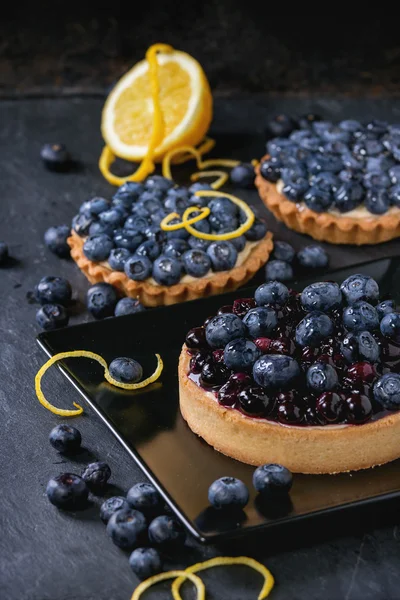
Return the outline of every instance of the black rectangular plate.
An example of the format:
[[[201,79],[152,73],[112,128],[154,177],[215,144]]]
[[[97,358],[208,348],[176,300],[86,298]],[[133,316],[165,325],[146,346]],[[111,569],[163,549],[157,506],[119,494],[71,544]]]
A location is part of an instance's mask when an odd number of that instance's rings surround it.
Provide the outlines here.
[[[350,506],[391,498],[400,494],[400,460],[377,468],[350,474],[316,476],[296,474],[289,501],[278,506],[261,506],[252,490],[250,502],[242,515],[225,516],[208,508],[207,495],[208,487],[217,478],[226,475],[234,476],[243,480],[251,490],[253,468],[221,455],[190,431],[180,415],[178,397],[177,364],[181,347],[188,329],[202,323],[207,316],[214,314],[221,305],[230,304],[235,297],[253,295],[255,286],[238,292],[168,307],[155,309],[134,315],[85,324],[39,335],[38,342],[48,355],[70,350],[84,349],[98,353],[110,363],[113,358],[120,356],[132,356],[142,362],[146,375],[155,368],[155,353],[161,354],[165,364],[161,379],[147,389],[130,392],[118,389],[105,382],[101,367],[96,363],[81,358],[65,360],[60,364],[62,372],[103,420],[149,478],[158,488],[172,509],[195,537],[202,541],[208,541],[256,528],[275,526]],[[318,279],[329,279],[340,282],[354,272],[361,272],[372,276],[380,283],[381,295],[389,295],[400,302],[400,258],[383,259],[299,281],[292,286],[298,290]]]

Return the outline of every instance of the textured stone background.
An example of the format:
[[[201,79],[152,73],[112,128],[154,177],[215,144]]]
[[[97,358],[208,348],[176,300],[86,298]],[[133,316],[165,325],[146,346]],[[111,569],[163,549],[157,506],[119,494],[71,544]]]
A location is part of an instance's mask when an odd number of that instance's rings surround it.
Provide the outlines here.
[[[192,54],[201,61],[209,77],[213,90],[221,93],[244,92],[379,94],[396,94],[400,92],[400,45],[396,19],[376,19],[376,13],[354,19],[340,11],[328,10],[325,17],[315,17],[311,11],[291,17],[271,13],[266,5],[251,1],[245,3],[234,0],[212,0],[204,2],[168,2],[157,0],[143,3],[114,0],[106,10],[98,3],[56,0],[33,2],[23,0],[14,6],[8,4],[2,11],[0,26],[0,95],[56,93],[101,93],[130,66],[142,57],[148,45],[157,41],[168,42]]]

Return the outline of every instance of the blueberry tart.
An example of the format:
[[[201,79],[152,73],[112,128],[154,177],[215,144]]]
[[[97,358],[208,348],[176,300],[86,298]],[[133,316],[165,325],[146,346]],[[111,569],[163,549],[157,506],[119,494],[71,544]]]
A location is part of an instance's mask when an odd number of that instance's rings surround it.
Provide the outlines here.
[[[378,284],[369,277],[355,273],[341,284],[322,282],[311,284],[298,293],[275,281],[262,284],[256,291],[254,297],[237,299],[232,306],[224,306],[204,323],[188,331],[179,362],[180,410],[190,428],[218,451],[240,461],[254,465],[269,463],[283,464],[293,472],[308,473],[334,473],[365,469],[400,458],[400,315],[393,300],[380,301]]]
[[[362,124],[357,121],[345,120],[336,125],[326,121],[315,121],[306,126],[301,124],[286,137],[276,137],[267,142],[267,154],[257,168],[256,183],[261,199],[274,216],[293,230],[305,233],[318,240],[339,244],[375,244],[400,237],[400,125],[392,125],[379,121]]]
[[[267,260],[272,249],[272,236],[261,219],[257,219],[247,205],[239,199],[221,192],[215,193],[205,184],[195,184],[190,188],[175,186],[171,180],[158,176],[151,176],[143,183],[129,182],[120,187],[110,202],[102,198],[95,198],[83,203],[72,223],[72,233],[68,240],[72,257],[91,283],[108,282],[128,296],[137,298],[144,306],[168,305],[233,290],[246,283]]]

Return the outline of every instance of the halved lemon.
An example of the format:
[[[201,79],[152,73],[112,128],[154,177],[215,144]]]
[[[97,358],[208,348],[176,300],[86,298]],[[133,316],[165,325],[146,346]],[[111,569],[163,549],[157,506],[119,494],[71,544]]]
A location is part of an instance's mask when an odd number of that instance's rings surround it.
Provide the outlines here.
[[[200,64],[187,53],[171,49],[169,52],[158,52],[157,57],[160,106],[164,123],[164,133],[162,141],[155,150],[154,160],[159,162],[167,151],[185,145],[195,146],[201,142],[209,127],[212,117],[212,97],[208,81]],[[108,97],[103,110],[101,129],[104,140],[115,155],[136,162],[142,161],[147,152],[153,128],[153,104],[148,60],[143,60],[138,63],[119,80]]]

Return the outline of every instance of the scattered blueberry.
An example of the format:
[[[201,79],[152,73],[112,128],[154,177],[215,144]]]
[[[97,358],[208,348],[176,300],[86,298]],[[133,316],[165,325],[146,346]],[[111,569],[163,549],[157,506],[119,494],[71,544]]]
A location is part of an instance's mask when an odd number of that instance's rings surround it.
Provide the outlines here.
[[[64,327],[68,324],[69,318],[63,306],[58,304],[45,304],[37,311],[36,316],[36,320],[39,326],[46,331],[49,331],[63,327]]]
[[[309,268],[323,268],[329,266],[329,259],[328,255],[324,249],[320,246],[316,245],[310,245],[305,247],[297,253],[297,259],[299,263],[302,267]]]
[[[50,444],[59,452],[65,454],[71,454],[75,453],[80,449],[82,440],[80,432],[74,427],[65,424],[61,424],[56,426],[51,430],[49,438]]]
[[[253,377],[257,384],[265,388],[274,388],[287,387],[300,375],[300,368],[296,360],[288,356],[282,355],[266,354],[257,360],[253,367]]]
[[[66,148],[64,144],[53,143],[55,144],[46,144],[42,147],[40,155],[42,160],[44,164],[49,170],[61,172],[69,169],[71,165],[71,158],[69,153]]]
[[[265,283],[258,287],[255,292],[255,300],[259,306],[264,306],[272,304],[278,306],[283,306],[287,301],[289,297],[289,291],[287,287],[282,283],[278,281],[272,281]]]
[[[70,228],[66,225],[57,226],[51,227],[47,229],[44,235],[44,240],[46,247],[48,247],[50,251],[61,258],[68,258],[70,255],[70,248],[67,242],[67,239],[70,235]],[[1,242],[0,245],[0,265],[2,261],[1,256]]]
[[[338,382],[338,378],[336,370],[329,364],[317,361],[307,370],[307,383],[310,388],[320,392],[329,391],[335,388]]]
[[[249,500],[249,493],[245,484],[239,479],[232,477],[222,477],[211,484],[208,491],[208,500],[213,507],[217,509],[223,509],[232,508],[241,509],[245,507]]]
[[[143,514],[139,511],[128,508],[122,508],[112,514],[107,523],[107,532],[114,544],[123,549],[133,549],[138,543],[142,535],[146,529],[146,520]]]
[[[253,484],[256,491],[265,496],[287,494],[291,490],[293,479],[292,473],[284,466],[277,464],[265,464],[256,469],[253,475]]]
[[[393,313],[386,314],[382,319],[380,323],[380,330],[383,335],[396,343],[400,343],[400,313],[396,312],[391,312]]]
[[[376,302],[379,297],[379,289],[378,285],[374,279],[368,276],[360,274],[354,274],[349,277],[341,284],[340,288],[348,304],[353,304],[360,300],[371,302]]]
[[[35,298],[42,304],[60,304],[65,306],[70,303],[72,295],[72,289],[70,283],[65,279],[61,277],[51,276],[47,276],[42,278],[35,288]]]
[[[269,260],[266,265],[265,269],[266,281],[288,281],[292,279],[294,275],[292,266],[288,263],[281,260]]]
[[[143,483],[138,483],[131,487],[127,495],[127,501],[131,507],[143,512],[144,515],[160,512],[163,505],[162,498],[154,486],[150,483],[145,482]]]
[[[400,375],[397,373],[386,373],[375,383],[373,390],[374,398],[385,410],[400,410]]]
[[[121,509],[128,509],[129,507],[127,500],[121,496],[114,496],[109,498],[103,502],[100,508],[100,517],[103,522],[107,523],[113,514],[117,511]]]
[[[109,466],[104,462],[100,461],[98,462],[90,463],[84,470],[81,475],[82,478],[86,483],[90,489],[97,490],[102,490],[106,485],[108,481],[111,476],[111,470]]]
[[[124,316],[129,314],[133,314],[144,311],[145,307],[141,304],[139,300],[136,298],[125,297],[118,301],[115,307],[114,315],[119,317],[120,316]]]
[[[109,368],[109,372],[112,378],[122,383],[135,383],[141,380],[143,374],[143,370],[141,365],[135,360],[131,358],[127,357],[120,357],[115,359],[110,363]]]
[[[232,169],[230,175],[230,179],[233,184],[241,188],[252,188],[254,184],[255,174],[253,165],[249,163],[241,163]]]
[[[88,237],[85,241],[83,247],[83,251],[86,257],[90,260],[98,262],[107,260],[111,251],[113,247],[113,241],[110,237],[105,234],[97,234]]]
[[[282,241],[274,241],[274,245],[273,252],[271,256],[272,259],[283,261],[288,263],[292,263],[294,259],[295,255],[295,251],[293,247],[289,243]]]
[[[148,530],[148,535],[150,543],[158,545],[162,547],[174,547],[179,545],[183,545],[186,539],[186,534],[184,529],[180,522],[171,516],[162,515],[155,518],[150,524]]]
[[[132,570],[140,580],[144,580],[161,572],[162,568],[162,561],[160,555],[156,549],[149,547],[144,547],[140,548],[136,548],[131,554],[129,560],[129,564]]]
[[[58,508],[67,510],[71,510],[83,508],[86,504],[88,499],[89,490],[83,479],[77,475],[70,473],[64,473],[49,480],[46,489],[46,494],[50,502]]]
[[[94,318],[101,319],[111,316],[113,316],[115,307],[117,302],[117,295],[113,286],[106,283],[98,283],[89,288],[86,299],[87,303],[87,308]]]

